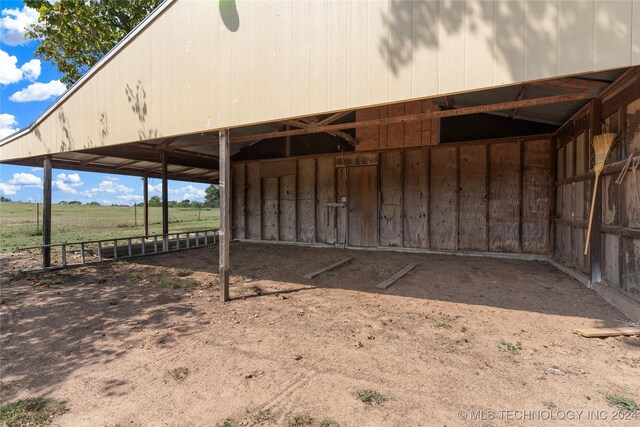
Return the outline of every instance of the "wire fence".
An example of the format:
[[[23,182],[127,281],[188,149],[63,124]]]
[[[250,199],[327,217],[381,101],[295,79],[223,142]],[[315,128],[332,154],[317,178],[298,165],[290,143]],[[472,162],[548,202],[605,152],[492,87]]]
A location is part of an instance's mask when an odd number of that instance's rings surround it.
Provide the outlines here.
[[[144,215],[142,206],[117,206],[54,204],[52,208],[52,243],[58,243],[120,238],[144,234]],[[42,244],[42,203],[0,202],[0,250],[6,252],[22,247],[36,246]],[[208,229],[214,229],[219,227],[219,208],[171,207],[169,211],[169,233],[175,233]],[[162,234],[162,209],[158,207],[149,207],[149,234]]]

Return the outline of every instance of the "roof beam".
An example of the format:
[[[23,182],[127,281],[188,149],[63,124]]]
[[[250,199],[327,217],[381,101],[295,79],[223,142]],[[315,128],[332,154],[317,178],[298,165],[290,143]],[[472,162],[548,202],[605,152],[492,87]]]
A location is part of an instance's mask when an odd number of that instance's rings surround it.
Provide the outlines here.
[[[295,126],[299,128],[305,129],[309,129],[320,126],[320,123],[316,117],[311,117],[309,118],[304,118],[299,120],[288,120],[283,122],[283,123]],[[344,140],[353,146],[357,145],[358,141],[350,135],[341,131],[338,130],[334,131],[329,131],[323,132],[330,135]]]
[[[127,145],[101,147],[88,150],[79,151],[82,153],[91,154],[96,154],[104,156],[120,158],[126,160],[147,161],[157,163],[162,163],[162,152],[152,147],[139,144],[131,144]],[[173,150],[175,151],[167,151],[167,160],[169,164],[178,166],[208,169],[211,164],[210,158],[206,155]]]
[[[125,168],[134,164],[142,162],[139,160],[134,160],[132,161],[128,161],[118,164],[115,168],[116,170],[120,169]]]
[[[78,164],[82,166],[87,165],[88,165],[94,162],[105,158],[109,156],[99,155],[101,156],[95,156],[89,159],[84,161],[80,161]]]
[[[145,170],[141,168],[135,168],[129,167],[117,170],[112,167],[101,165],[86,165],[82,166],[75,160],[60,158],[52,158],[53,166],[58,169],[77,170],[90,172],[113,173],[132,176],[141,176],[145,174]],[[186,181],[206,183],[211,183],[211,179],[203,178],[203,176],[207,174],[214,173],[216,171],[193,175],[178,175],[169,173],[170,179],[178,179]],[[161,174],[152,170],[147,172],[148,176],[151,178],[161,178]]]
[[[171,143],[166,146],[166,149],[170,151],[176,150],[193,147],[197,147],[201,146],[217,144],[219,142],[216,140],[207,140],[209,141],[186,142],[178,143],[177,141]]]
[[[562,78],[553,80],[534,82],[530,85],[546,87],[559,88],[571,90],[588,90],[594,88],[598,88],[603,89],[609,86],[609,83],[594,80],[575,78]]]
[[[524,108],[530,107],[585,100],[593,98],[586,90],[581,92],[505,102],[469,107],[448,110],[434,111],[422,113],[359,121],[348,123],[319,126],[315,124],[302,129],[292,129],[292,130],[258,134],[232,138],[232,143],[242,143],[259,139],[264,139],[313,133],[319,133],[340,130],[401,123],[445,117],[460,116],[466,115]]]
[[[336,113],[318,122],[318,125],[323,126],[323,125],[327,125],[336,121],[352,113],[352,111],[343,111],[345,112]]]

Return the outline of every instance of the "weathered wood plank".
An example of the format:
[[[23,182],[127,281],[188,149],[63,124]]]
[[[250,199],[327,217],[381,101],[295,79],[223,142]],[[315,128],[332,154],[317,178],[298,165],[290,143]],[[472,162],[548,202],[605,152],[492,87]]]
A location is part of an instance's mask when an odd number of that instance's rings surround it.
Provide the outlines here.
[[[380,210],[380,245],[384,246],[401,247],[403,242],[402,223],[402,151],[389,152],[381,153],[380,166]]]
[[[414,121],[412,122],[408,122],[404,124],[404,147],[417,147],[422,145],[422,121]],[[418,114],[422,112],[422,101],[414,101],[405,103],[405,114]]]
[[[610,234],[605,234],[604,245],[602,253],[602,258],[603,276],[604,280],[613,285],[618,286],[620,285],[619,279],[620,279],[619,271],[620,267],[619,260],[620,240],[619,236]]]
[[[448,250],[455,250],[457,237],[456,232],[456,218],[457,190],[456,185],[457,173],[456,150],[454,146],[445,148],[434,148],[431,152],[430,220],[430,245],[431,249]]]
[[[245,218],[246,213],[245,192],[245,164],[233,164],[233,176],[232,180],[233,190],[232,196],[233,206],[233,236],[237,239],[246,239]]]
[[[279,199],[278,195],[279,189],[279,178],[264,178],[262,181],[262,199],[263,203],[262,222],[262,240],[279,240]]]
[[[246,205],[247,213],[247,227],[246,234],[248,239],[261,239],[262,221],[262,205],[260,169],[260,164],[257,162],[246,163],[246,177],[247,191],[246,189],[247,199]]]
[[[296,175],[289,175],[279,178],[279,224],[278,228],[279,236],[279,240],[286,241],[296,241],[296,203],[297,199],[296,192]]]
[[[411,263],[406,266],[388,278],[376,285],[376,288],[385,290],[397,281],[403,277],[418,265],[415,263]]]
[[[348,196],[348,168],[340,167],[336,169],[336,193],[338,202],[342,203],[342,207],[335,208],[336,216],[336,243],[346,246],[347,242],[348,214],[347,204]]]
[[[489,250],[496,252],[517,252],[519,248],[519,198],[520,188],[519,183],[520,153],[519,144],[508,142],[490,145],[490,197]]]
[[[429,153],[427,149],[418,149],[404,151],[404,201],[404,246],[411,248],[428,248],[429,243],[428,239],[429,203],[429,170],[428,157]]]
[[[598,190],[598,192],[602,191],[602,224],[611,225],[620,225],[620,217],[621,213],[618,204],[618,200],[619,198],[618,193],[620,190],[619,186],[615,183],[616,176],[607,175],[602,177]]]
[[[336,269],[346,264],[352,260],[354,258],[350,257],[347,257],[334,263],[330,265],[310,273],[303,275],[304,278],[308,279],[312,279],[323,273]]]
[[[486,232],[487,223],[486,212],[487,199],[486,188],[486,175],[487,171],[486,156],[486,146],[482,145],[460,147],[460,201],[459,224],[459,234],[458,238],[460,250],[487,251]]]
[[[319,157],[317,160],[317,178],[316,182],[317,202],[316,206],[317,224],[317,240],[323,243],[332,244],[336,244],[336,208],[329,208],[324,205],[327,203],[336,203],[336,171],[333,157]]]
[[[551,140],[541,140],[539,141],[528,141],[524,144],[523,199],[522,237],[523,253],[547,254],[549,246],[549,222],[551,178]]]
[[[640,327],[629,326],[627,327],[601,328],[587,328],[575,329],[573,332],[578,335],[589,338],[596,337],[603,337],[626,336],[635,336],[640,335]]]
[[[298,233],[297,240],[301,242],[315,242],[316,230],[316,198],[315,194],[316,188],[316,159],[312,158],[298,159],[298,178],[297,201],[298,205],[297,209]]]
[[[348,182],[348,243],[350,246],[363,247],[373,247],[377,246],[377,219],[378,215],[377,196],[377,166],[356,166],[347,168]]]
[[[359,142],[355,149],[358,151],[366,151],[377,150],[379,145],[379,126],[371,126],[369,127],[358,128],[356,131],[356,136]],[[379,107],[372,107],[359,110],[356,111],[356,121],[370,120],[379,118]]]
[[[402,148],[404,145],[405,132],[404,134],[405,127],[404,123],[399,123],[395,124],[390,124],[387,128],[387,148],[391,149],[394,148]],[[403,116],[405,113],[405,106],[402,102],[401,104],[395,104],[387,106],[387,111],[388,117]]]
[[[270,178],[287,176],[296,174],[296,160],[294,159],[287,160],[267,161],[260,162],[260,174],[261,178]]]

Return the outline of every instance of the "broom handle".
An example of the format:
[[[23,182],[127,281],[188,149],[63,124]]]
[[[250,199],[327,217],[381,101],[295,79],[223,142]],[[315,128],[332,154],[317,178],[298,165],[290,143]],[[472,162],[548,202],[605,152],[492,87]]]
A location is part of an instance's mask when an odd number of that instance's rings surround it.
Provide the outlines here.
[[[585,243],[584,255],[587,255],[589,250],[590,237],[592,228],[592,224],[596,199],[596,194],[597,194],[600,172],[596,172],[594,184],[594,188],[592,197],[589,221],[587,233]]]

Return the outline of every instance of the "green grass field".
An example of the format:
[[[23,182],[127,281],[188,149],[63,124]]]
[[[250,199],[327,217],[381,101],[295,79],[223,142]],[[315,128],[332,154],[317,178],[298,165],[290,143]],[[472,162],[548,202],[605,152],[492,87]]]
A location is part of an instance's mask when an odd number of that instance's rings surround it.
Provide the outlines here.
[[[70,205],[53,204],[52,209],[52,243],[57,243],[104,239],[143,235],[143,209],[139,207],[108,206]],[[37,227],[37,205],[33,203],[12,203],[0,202],[0,252],[13,251],[17,248],[41,245],[42,240],[41,233]],[[169,232],[193,231],[216,228],[219,226],[219,208],[180,208],[169,208]],[[161,208],[149,208],[150,235],[162,233],[161,216]],[[42,207],[40,203],[40,227],[42,223]]]

